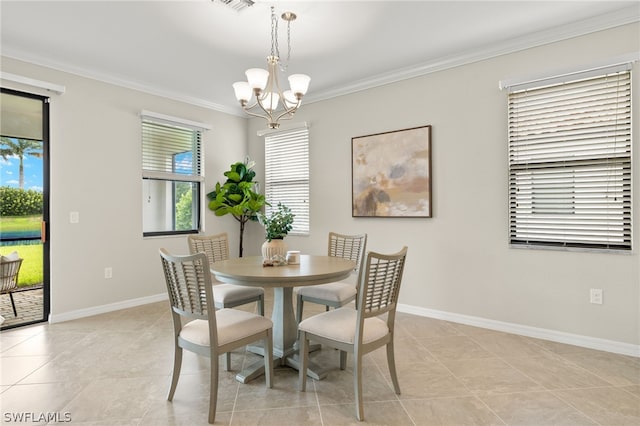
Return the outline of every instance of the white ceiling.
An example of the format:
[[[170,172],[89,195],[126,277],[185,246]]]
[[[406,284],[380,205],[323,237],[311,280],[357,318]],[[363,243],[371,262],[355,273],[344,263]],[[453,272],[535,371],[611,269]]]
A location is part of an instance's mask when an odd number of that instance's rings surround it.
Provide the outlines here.
[[[288,72],[309,74],[312,78],[306,102],[322,99],[464,63],[640,20],[640,1],[318,1],[260,2],[238,13],[215,0],[133,1],[14,1],[0,0],[0,51],[3,55],[233,113],[239,112],[230,84],[244,78],[245,68],[266,67],[266,57],[270,51],[270,6],[275,4],[277,12],[294,11],[299,17],[292,25],[292,54]],[[280,56],[286,57],[286,26],[280,25]]]

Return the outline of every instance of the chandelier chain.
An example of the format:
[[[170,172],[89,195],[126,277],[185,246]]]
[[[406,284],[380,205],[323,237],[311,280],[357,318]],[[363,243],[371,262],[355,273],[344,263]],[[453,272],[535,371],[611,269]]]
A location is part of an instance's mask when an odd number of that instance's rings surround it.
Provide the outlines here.
[[[279,52],[278,39],[278,21],[277,17],[275,13],[275,8],[271,5],[271,55],[279,57],[280,56]]]
[[[287,56],[286,61],[280,60],[278,65],[282,72],[286,72],[290,61],[291,53],[291,40],[290,42],[291,34],[291,20],[287,20]],[[276,20],[276,49],[278,57],[280,57],[280,53],[278,47],[277,35],[277,31],[278,25]]]
[[[288,21],[287,24],[287,45],[288,49],[287,56],[287,64],[289,63],[291,55],[291,21]]]

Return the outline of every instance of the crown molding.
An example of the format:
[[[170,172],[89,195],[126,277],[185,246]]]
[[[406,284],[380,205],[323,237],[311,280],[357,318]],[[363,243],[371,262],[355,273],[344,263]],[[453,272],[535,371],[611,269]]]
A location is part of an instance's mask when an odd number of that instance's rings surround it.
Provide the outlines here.
[[[183,94],[125,79],[83,68],[57,62],[37,56],[27,55],[12,49],[2,49],[2,56],[40,66],[75,75],[80,77],[87,78],[110,84],[169,99],[204,108],[236,116],[245,117],[244,113],[240,107],[231,107],[204,99],[195,97],[187,96]]]
[[[0,71],[0,80],[4,80],[12,83],[16,83],[39,89],[41,89],[58,94],[59,95],[64,94],[65,90],[66,90],[65,86],[60,85],[40,80],[33,79],[26,77],[10,73]]]
[[[469,51],[437,59],[354,82],[350,84],[305,95],[305,104],[316,102],[381,86],[480,61],[584,35],[633,23],[640,21],[640,7],[632,6],[611,13],[573,23],[563,26],[517,38],[510,39],[502,43],[498,43],[484,49]]]
[[[634,5],[611,13],[573,23],[495,44],[485,49],[469,51],[440,58],[357,81],[348,84],[305,95],[305,104],[321,101],[397,82],[519,51],[580,36],[640,21],[640,7]],[[157,96],[216,111],[245,118],[246,116],[240,107],[234,107],[148,85],[93,71],[33,56],[25,55],[21,52],[3,49],[2,56],[65,72]]]

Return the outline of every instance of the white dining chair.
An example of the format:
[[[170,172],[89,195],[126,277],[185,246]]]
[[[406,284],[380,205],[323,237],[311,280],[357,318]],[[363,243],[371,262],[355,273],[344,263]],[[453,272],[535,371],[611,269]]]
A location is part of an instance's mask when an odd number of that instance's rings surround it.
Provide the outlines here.
[[[266,386],[271,389],[273,374],[273,341],[272,330],[273,324],[270,319],[245,311],[227,308],[216,310],[213,303],[213,293],[208,258],[202,253],[183,256],[172,255],[164,249],[159,249],[171,308],[174,333],[174,363],[171,383],[167,399],[172,402],[178,382],[182,363],[183,348],[210,359],[210,388],[208,422],[215,423],[218,387],[218,356],[255,342],[262,341],[265,349],[264,362]]]
[[[325,305],[327,312],[331,307],[339,308],[355,300],[357,293],[357,284],[345,281],[310,286],[298,287],[294,289],[296,296],[296,319],[298,323],[302,320],[304,303],[307,302]],[[339,257],[354,261],[356,264],[353,274],[357,274],[360,268],[366,248],[367,240],[367,234],[347,235],[330,232],[328,238],[328,256]]]
[[[258,313],[264,317],[264,289],[260,287],[255,287],[243,286],[225,283],[220,283],[213,277],[214,288],[213,295],[216,309],[231,308],[255,302],[257,303]],[[227,233],[221,233],[212,235],[190,235],[187,237],[190,254],[200,253],[204,253],[207,257],[210,264],[220,261],[229,259],[229,246]],[[231,353],[226,353],[224,369],[229,371],[231,364]]]
[[[364,355],[386,345],[387,362],[395,393],[400,395],[400,389],[397,377],[394,355],[394,326],[397,303],[408,247],[404,247],[399,253],[389,255],[372,252],[367,253],[366,259],[359,277],[357,309],[343,307],[313,316],[299,323],[299,391],[306,391],[307,368],[309,359],[309,340],[340,350],[340,369],[344,370],[346,366],[347,354],[351,353],[353,357],[354,389],[356,404],[356,416],[359,421],[364,420],[362,381],[362,363]]]

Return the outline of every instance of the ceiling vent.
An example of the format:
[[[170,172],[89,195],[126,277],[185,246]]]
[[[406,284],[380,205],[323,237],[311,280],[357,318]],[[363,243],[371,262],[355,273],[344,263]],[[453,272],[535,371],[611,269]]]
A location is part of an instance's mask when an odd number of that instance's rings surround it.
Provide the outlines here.
[[[253,0],[212,0],[223,4],[229,7],[238,12],[239,12],[244,9],[251,6],[255,3]]]

